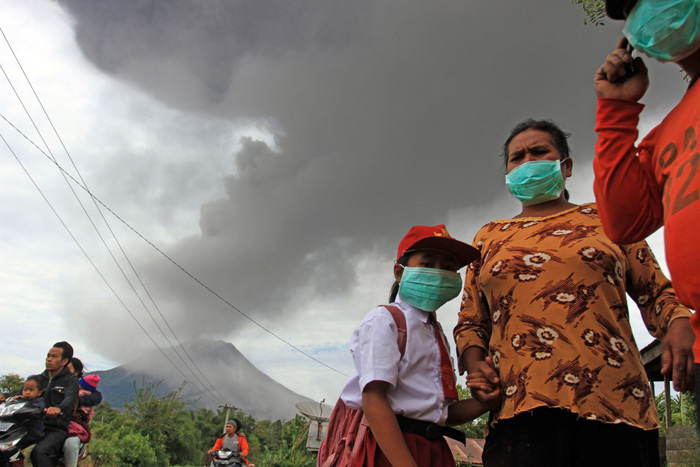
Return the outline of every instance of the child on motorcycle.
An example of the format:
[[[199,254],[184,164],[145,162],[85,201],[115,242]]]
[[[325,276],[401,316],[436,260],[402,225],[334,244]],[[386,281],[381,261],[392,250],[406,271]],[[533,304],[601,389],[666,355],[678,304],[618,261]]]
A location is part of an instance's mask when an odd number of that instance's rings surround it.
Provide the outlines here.
[[[42,396],[43,390],[40,385],[42,381],[38,375],[32,375],[25,380],[21,394],[11,398],[7,401],[26,401],[30,402],[36,407],[43,409],[45,408],[45,403]],[[42,418],[35,421],[27,426],[27,433],[20,441],[17,445],[18,450],[23,450],[37,443],[44,435],[44,423]],[[25,451],[24,457],[28,459],[30,453]],[[5,453],[0,453],[5,457]]]
[[[42,396],[43,392],[43,388],[40,387],[41,380],[38,375],[32,375],[25,380],[21,396],[16,396],[17,400],[29,401],[35,406],[39,408],[45,408],[45,404]],[[23,449],[33,444],[34,444],[44,436],[44,428],[43,419],[35,421],[28,429],[28,434],[19,444],[21,449]]]

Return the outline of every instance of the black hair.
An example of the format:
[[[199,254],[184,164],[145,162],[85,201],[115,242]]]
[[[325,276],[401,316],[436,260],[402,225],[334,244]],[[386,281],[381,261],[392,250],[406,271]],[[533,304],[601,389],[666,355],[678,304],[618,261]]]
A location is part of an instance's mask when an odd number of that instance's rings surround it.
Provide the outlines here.
[[[78,377],[82,377],[84,374],[84,366],[82,362],[79,358],[75,357],[73,357],[70,362],[73,368],[75,374],[76,372]]]
[[[389,303],[393,303],[395,300],[399,290],[399,285],[398,281],[395,281],[391,289],[389,299]],[[397,264],[404,266],[406,266],[410,258],[413,254],[413,252],[406,252],[397,260]]]
[[[58,348],[62,349],[62,353],[61,360],[66,359],[70,362],[72,360],[73,356],[73,348],[68,342],[62,341],[60,342],[56,342],[53,346],[54,348]]]
[[[508,148],[513,138],[527,130],[536,130],[545,132],[550,135],[552,143],[560,154],[561,160],[571,157],[570,150],[567,139],[570,137],[570,134],[565,132],[561,127],[552,121],[548,120],[537,120],[530,118],[519,123],[512,129],[508,138],[503,146],[503,152],[504,162],[507,166],[508,158]]]
[[[41,376],[39,375],[32,375],[28,377],[27,377],[25,381],[25,383],[30,381],[34,381],[36,384],[40,392],[43,392],[42,381]]]
[[[236,427],[236,431],[238,432],[240,430],[241,426],[241,422],[240,420],[236,418],[232,418],[226,422],[227,425],[230,424]]]
[[[27,377],[25,381],[25,383],[29,381],[32,381],[36,382],[39,387],[41,386],[41,376],[39,375],[30,375],[32,376]]]
[[[564,160],[571,157],[569,144],[567,140],[571,135],[567,133],[557,124],[550,120],[537,120],[530,118],[517,124],[511,131],[509,136],[503,146],[503,150],[502,155],[504,159],[504,165],[508,165],[508,149],[511,142],[517,135],[529,130],[536,130],[545,132],[549,134],[552,143],[560,154],[560,160]],[[569,201],[569,193],[565,188],[564,192],[566,201]]]

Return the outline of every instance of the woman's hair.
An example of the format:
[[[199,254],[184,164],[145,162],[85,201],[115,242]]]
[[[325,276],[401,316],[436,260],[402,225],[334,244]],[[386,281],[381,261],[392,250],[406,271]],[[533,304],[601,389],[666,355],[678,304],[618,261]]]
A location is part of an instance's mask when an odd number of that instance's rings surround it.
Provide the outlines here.
[[[559,125],[550,120],[537,120],[530,118],[519,123],[512,129],[510,134],[503,146],[503,151],[504,165],[507,166],[508,162],[508,149],[511,142],[516,136],[528,130],[536,130],[545,132],[549,134],[551,139],[552,143],[560,154],[560,159],[564,160],[570,157],[570,149],[567,141],[571,134],[565,132]],[[565,200],[569,201],[569,195],[568,190],[564,189]]]
[[[570,135],[562,130],[557,124],[549,120],[536,120],[531,118],[517,124],[512,130],[508,138],[503,146],[503,152],[504,162],[507,166],[508,158],[508,148],[513,138],[527,130],[536,130],[545,132],[549,134],[553,144],[560,154],[561,160],[570,157],[570,149],[567,140]]]
[[[70,362],[73,368],[74,372],[76,372],[80,378],[81,376],[82,378],[84,371],[84,366],[81,360],[76,357],[73,357]]]
[[[398,293],[399,285],[398,281],[395,281],[391,289],[389,299],[389,303],[394,302]],[[404,266],[406,266],[409,260],[413,253],[414,252],[406,252],[397,260],[397,264]]]

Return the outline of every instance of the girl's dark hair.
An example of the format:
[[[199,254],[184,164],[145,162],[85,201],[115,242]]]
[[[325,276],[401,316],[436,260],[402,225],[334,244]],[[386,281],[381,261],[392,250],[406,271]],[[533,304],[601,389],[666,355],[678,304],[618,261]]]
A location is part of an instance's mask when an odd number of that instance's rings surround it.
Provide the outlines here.
[[[82,377],[84,373],[84,366],[81,360],[76,357],[73,357],[70,362],[74,370],[74,372],[78,372],[78,377]]]
[[[551,120],[537,120],[530,118],[519,123],[512,129],[508,138],[504,144],[502,153],[504,160],[504,166],[508,164],[508,149],[511,142],[516,136],[528,130],[536,130],[545,132],[549,134],[552,143],[560,154],[560,159],[564,160],[570,157],[570,149],[567,141],[571,134],[565,132],[561,127]],[[565,200],[569,201],[569,195],[568,190],[564,189]]]
[[[398,281],[395,281],[391,289],[389,299],[389,303],[394,302],[398,293],[399,285]],[[397,264],[401,265],[406,266],[409,260],[413,253],[411,252],[406,252],[397,260]]]
[[[508,148],[513,138],[527,130],[536,130],[546,132],[550,135],[552,143],[560,154],[562,161],[570,156],[570,149],[567,140],[571,135],[562,130],[557,124],[549,120],[536,120],[531,118],[517,124],[512,130],[508,138],[503,146],[503,152],[504,162],[507,166],[508,158]]]

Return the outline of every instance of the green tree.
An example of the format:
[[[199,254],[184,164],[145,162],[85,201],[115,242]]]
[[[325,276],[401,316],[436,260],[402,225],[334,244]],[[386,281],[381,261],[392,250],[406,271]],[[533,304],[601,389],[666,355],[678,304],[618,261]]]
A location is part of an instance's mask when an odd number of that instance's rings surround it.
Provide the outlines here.
[[[24,383],[24,379],[18,374],[9,373],[4,375],[0,376],[0,393],[5,396],[9,396],[13,394],[22,389]]]
[[[488,412],[470,422],[464,424],[456,427],[455,428],[465,433],[467,438],[483,439],[485,436],[485,429],[488,422]],[[472,397],[469,388],[463,387],[459,384],[456,385],[458,393],[460,399],[468,399]]]
[[[659,424],[662,426],[660,435],[664,437],[667,417],[666,414],[666,404],[669,403],[671,410],[671,426],[695,425],[696,402],[694,394],[689,393],[672,395],[667,399],[665,390],[655,398],[656,405],[659,418]]]
[[[595,25],[603,25],[606,14],[605,11],[605,0],[572,0],[573,4],[581,5],[586,16],[584,19],[584,24],[588,24],[591,23]]]
[[[306,440],[308,432],[308,422],[302,417],[296,416],[295,419],[289,421],[283,424],[279,421],[271,424],[268,423],[264,424],[274,427],[279,422],[281,436],[279,440],[279,445],[274,448],[267,445],[263,445],[263,451],[258,459],[261,465],[268,467],[312,467],[316,465],[316,456],[306,449]]]
[[[92,427],[98,424],[111,423],[120,415],[120,412],[116,410],[111,408],[111,406],[108,402],[104,401],[102,403],[95,407],[95,410],[92,421]]]
[[[160,465],[162,459],[167,464],[185,464],[201,456],[201,452],[198,448],[199,442],[192,414],[185,408],[191,403],[183,399],[182,392],[182,386],[178,389],[165,395],[160,395],[158,388],[161,383],[148,383],[142,382],[141,386],[134,385],[134,395],[129,402],[124,404],[126,409],[125,413],[131,420],[132,427],[142,435],[147,437]]]
[[[91,442],[91,452],[90,456],[94,466],[137,467],[150,467],[154,466],[167,465],[162,459],[158,459],[151,445],[148,437],[138,432],[134,432],[132,428],[127,426],[121,426],[107,439],[96,439]]]

